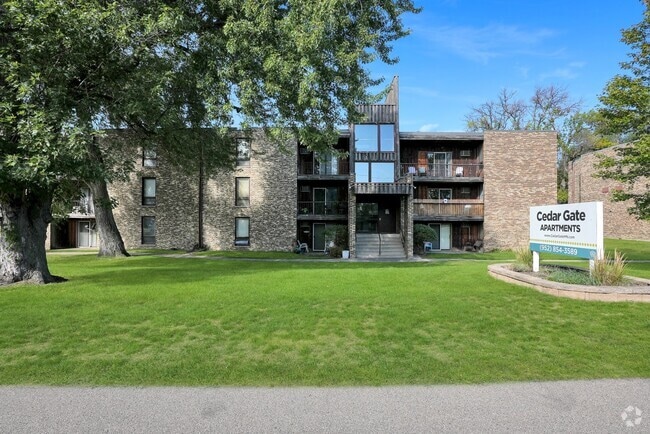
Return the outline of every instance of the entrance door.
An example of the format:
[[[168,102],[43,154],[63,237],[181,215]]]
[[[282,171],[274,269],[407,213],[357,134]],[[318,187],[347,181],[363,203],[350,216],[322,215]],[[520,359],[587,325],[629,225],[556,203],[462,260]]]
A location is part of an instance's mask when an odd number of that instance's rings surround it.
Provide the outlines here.
[[[396,233],[396,212],[394,208],[390,207],[385,207],[379,204],[378,211],[378,217],[379,233]]]
[[[451,247],[451,224],[440,224],[440,250],[449,250]]]
[[[376,233],[378,228],[378,203],[356,203],[356,231],[359,233]]]
[[[437,236],[437,240],[432,241],[432,248],[435,250],[449,250],[451,247],[451,224],[442,224],[432,223],[428,225],[435,231]]]
[[[313,241],[312,246],[314,251],[325,251],[325,234],[326,224],[322,223],[313,223]]]
[[[77,247],[94,247],[96,244],[96,232],[92,225],[90,221],[78,221],[78,228]]]
[[[451,177],[451,153],[443,152],[434,152],[429,154],[429,163],[431,166],[432,172],[432,176],[437,177]]]
[[[313,204],[314,208],[314,214],[321,215],[325,214],[326,206],[326,194],[327,190],[324,188],[313,188],[313,195],[314,200]]]

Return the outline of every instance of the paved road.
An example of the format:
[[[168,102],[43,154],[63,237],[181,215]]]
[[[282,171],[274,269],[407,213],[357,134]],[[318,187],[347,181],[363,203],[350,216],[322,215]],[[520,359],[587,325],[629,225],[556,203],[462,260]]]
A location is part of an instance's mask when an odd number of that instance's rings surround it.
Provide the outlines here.
[[[607,432],[650,433],[650,380],[633,380],[571,381],[468,386],[430,386],[335,388],[184,388],[159,387],[137,388],[33,387],[0,386],[0,432],[24,433],[127,432],[449,432],[560,432],[582,433]],[[628,408],[626,421],[621,417]],[[634,426],[625,426],[628,421]]]

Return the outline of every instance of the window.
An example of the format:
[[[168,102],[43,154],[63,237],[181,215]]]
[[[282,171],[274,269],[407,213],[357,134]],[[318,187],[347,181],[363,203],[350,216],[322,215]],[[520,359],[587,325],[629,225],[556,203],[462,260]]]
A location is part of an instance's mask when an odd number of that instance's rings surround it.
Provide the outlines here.
[[[380,151],[386,151],[393,152],[395,151],[394,128],[394,124],[381,124],[380,127]]]
[[[156,178],[142,178],[142,204],[150,206],[156,205]]]
[[[452,198],[452,189],[446,188],[430,188],[428,189],[429,197],[430,199],[445,200],[451,200]]]
[[[242,178],[238,177],[236,179],[235,206],[250,206],[250,178]]]
[[[155,149],[150,149],[144,148],[143,151],[142,159],[142,163],[143,167],[156,167],[157,165],[157,154]]]
[[[356,182],[362,183],[367,182],[377,182],[390,183],[394,182],[394,163],[372,162],[373,163],[357,162],[355,165]]]
[[[241,139],[237,141],[237,166],[250,166],[250,159],[251,149],[250,142],[246,140]]]
[[[374,152],[378,151],[391,152],[395,152],[394,125],[392,124],[361,124],[354,127],[355,135],[355,151],[360,152]]]
[[[141,222],[142,244],[156,244],[156,231],[155,216],[143,216]]]
[[[235,246],[250,246],[250,239],[249,235],[250,229],[250,218],[246,217],[240,217],[235,219]]]

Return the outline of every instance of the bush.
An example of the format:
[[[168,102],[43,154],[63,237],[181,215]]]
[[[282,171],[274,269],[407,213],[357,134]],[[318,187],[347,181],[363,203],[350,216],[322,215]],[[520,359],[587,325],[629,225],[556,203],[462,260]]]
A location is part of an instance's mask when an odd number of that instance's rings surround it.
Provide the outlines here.
[[[610,286],[619,285],[624,281],[625,262],[625,258],[623,254],[615,250],[613,259],[609,253],[604,259],[596,259],[594,262],[594,268],[592,272],[592,278],[601,285],[605,285]]]
[[[414,251],[417,253],[424,253],[424,242],[431,242],[437,240],[438,238],[436,231],[427,225],[421,224],[414,225],[413,234]]]
[[[348,239],[348,229],[347,225],[328,225],[325,231],[325,237],[327,242],[332,241],[335,246],[329,247],[329,256],[336,257],[340,258],[343,250],[349,250]]]
[[[532,270],[533,260],[533,254],[528,245],[524,245],[514,249],[515,259],[515,263],[513,267],[516,271],[528,271]]]
[[[329,256],[336,258],[341,258],[343,249],[337,246],[336,246],[329,248]]]

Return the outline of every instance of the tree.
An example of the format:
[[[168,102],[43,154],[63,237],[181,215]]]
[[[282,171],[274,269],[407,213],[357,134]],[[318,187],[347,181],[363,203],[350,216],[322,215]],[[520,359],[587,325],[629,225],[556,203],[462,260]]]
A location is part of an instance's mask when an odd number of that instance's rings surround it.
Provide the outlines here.
[[[579,114],[580,102],[572,99],[566,89],[552,85],[546,87],[537,87],[528,102],[518,98],[516,92],[503,89],[498,95],[496,99],[471,108],[470,113],[466,117],[466,126],[469,131],[504,130],[552,130],[558,132],[558,148],[557,152],[558,170],[558,178],[557,183],[559,203],[564,203],[568,200],[567,183],[567,166],[573,145],[578,136],[586,131],[587,118]]]
[[[134,143],[159,145],[159,153],[173,155],[180,166],[197,165],[211,170],[232,160],[233,151],[228,131],[236,117],[243,127],[258,126],[277,138],[289,131],[314,149],[326,149],[337,135],[336,126],[359,119],[354,107],[370,100],[366,88],[381,81],[371,77],[365,66],[376,59],[392,64],[391,43],[408,34],[401,21],[402,14],[419,11],[410,0],[376,0],[360,2],[315,2],[308,0],[277,0],[269,3],[256,0],[218,0],[168,2],[163,0],[107,2],[103,1],[7,0],[0,4],[0,119],[0,281],[31,280],[45,282],[54,280],[47,267],[44,245],[46,225],[51,219],[52,197],[68,181],[89,183],[108,213],[110,200],[104,193],[105,184],[130,170],[130,162],[120,158]],[[119,140],[98,131],[107,128],[127,129],[135,140]],[[206,132],[188,135],[187,131]]]
[[[604,120],[601,130],[604,134],[622,134],[626,139],[627,145],[617,149],[617,157],[603,158],[599,164],[599,176],[621,182],[626,186],[623,190],[614,192],[613,200],[618,201],[632,200],[633,205],[628,211],[642,220],[650,220],[650,10],[650,2],[645,1],[646,8],[641,22],[623,31],[622,41],[633,49],[627,62],[620,63],[622,68],[630,74],[616,75],[606,86],[600,100],[603,105],[599,111]]]

